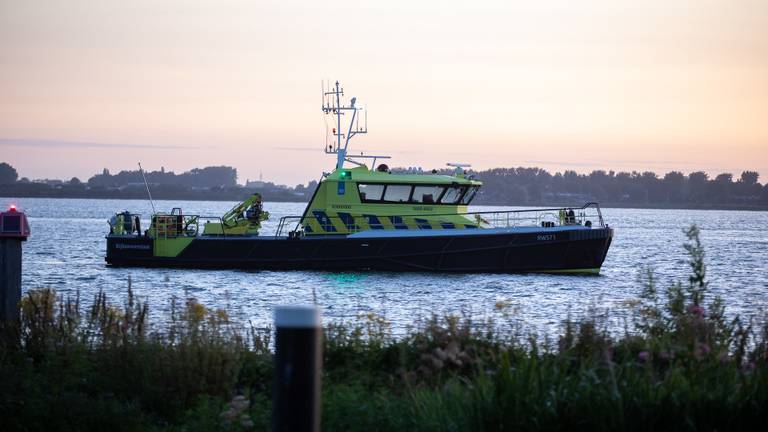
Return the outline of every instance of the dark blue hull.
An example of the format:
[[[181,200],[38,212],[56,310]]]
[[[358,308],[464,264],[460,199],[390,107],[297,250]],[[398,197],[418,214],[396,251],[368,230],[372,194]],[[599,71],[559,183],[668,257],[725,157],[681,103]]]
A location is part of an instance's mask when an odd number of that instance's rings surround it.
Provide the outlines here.
[[[197,237],[175,257],[158,257],[153,254],[154,239],[143,237],[108,236],[106,262],[114,266],[132,266],[288,270],[364,270],[454,272],[553,272],[598,273],[612,241],[613,230],[609,228],[554,230],[543,228],[521,232],[485,232],[478,230],[468,236],[434,232],[424,236],[417,235],[393,237],[382,235],[369,237],[361,236],[317,236],[294,238],[254,237]]]

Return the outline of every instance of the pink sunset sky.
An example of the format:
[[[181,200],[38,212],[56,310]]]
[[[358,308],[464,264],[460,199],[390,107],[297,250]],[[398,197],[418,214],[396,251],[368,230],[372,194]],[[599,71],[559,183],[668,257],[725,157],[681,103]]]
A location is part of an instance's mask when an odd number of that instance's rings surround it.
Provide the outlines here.
[[[537,166],[553,171],[629,170],[733,172],[756,170],[768,178],[768,0],[527,1],[189,1],[65,1],[7,0],[0,2],[0,158],[28,178],[87,178],[107,167],[111,172],[138,167],[181,171],[213,164],[237,167],[241,182],[259,177],[287,184],[304,183],[333,168],[334,159],[321,152],[326,138],[320,95],[322,80],[340,80],[348,93],[369,109],[369,134],[355,138],[351,150],[393,155],[391,166],[443,167],[447,161],[470,163],[475,168]]]

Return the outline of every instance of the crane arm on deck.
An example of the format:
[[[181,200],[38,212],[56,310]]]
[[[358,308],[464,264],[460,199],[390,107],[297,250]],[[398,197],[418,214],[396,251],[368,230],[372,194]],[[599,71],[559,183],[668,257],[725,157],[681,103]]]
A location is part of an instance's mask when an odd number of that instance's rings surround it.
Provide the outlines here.
[[[260,224],[261,221],[267,220],[269,216],[268,212],[263,211],[262,206],[262,198],[260,194],[254,193],[253,195],[244,201],[236,205],[222,216],[223,225],[232,227],[238,225],[239,222],[247,220],[253,223]]]

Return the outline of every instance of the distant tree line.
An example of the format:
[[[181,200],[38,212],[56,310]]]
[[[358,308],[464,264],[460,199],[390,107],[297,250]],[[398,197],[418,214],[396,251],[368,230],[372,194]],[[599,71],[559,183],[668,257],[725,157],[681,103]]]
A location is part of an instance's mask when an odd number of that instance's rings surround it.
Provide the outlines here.
[[[156,185],[177,185],[202,188],[219,187],[231,187],[237,185],[237,171],[234,167],[222,166],[213,166],[202,168],[196,168],[178,175],[173,172],[163,170],[144,172],[148,183]],[[95,175],[88,180],[88,185],[94,187],[117,187],[135,184],[143,184],[144,180],[140,171],[136,170],[125,170],[113,175],[105,168],[101,174]]]
[[[754,171],[744,171],[736,180],[731,173],[720,174],[711,179],[706,172],[698,171],[686,175],[678,171],[668,172],[662,177],[653,172],[622,172],[595,170],[588,174],[580,174],[572,170],[552,174],[541,168],[518,167],[514,168],[497,168],[479,171],[471,170],[467,172],[484,183],[474,202],[475,204],[496,205],[577,205],[591,200],[607,205],[619,206],[705,208],[768,208],[768,183],[762,185],[758,182],[759,174]],[[454,171],[447,169],[432,171],[439,174],[451,175]],[[404,168],[392,168],[393,172],[410,172]]]
[[[576,203],[587,200],[616,205],[703,207],[713,206],[734,207],[768,207],[768,184],[762,186],[759,182],[759,173],[745,170],[736,180],[731,173],[720,174],[713,178],[701,170],[687,175],[677,171],[668,172],[662,177],[652,172],[620,172],[596,170],[588,174],[579,174],[571,169],[553,174],[539,168],[499,168],[474,172],[477,178],[485,183],[477,199],[477,204],[521,204],[525,205]]]
[[[711,178],[704,172],[698,171],[686,175],[677,171],[668,172],[662,177],[652,172],[620,172],[597,170],[585,175],[569,170],[552,174],[542,168],[500,168],[469,172],[485,184],[473,203],[492,205],[575,205],[595,200],[606,206],[647,207],[768,209],[768,183],[761,185],[758,172],[744,170],[738,178],[727,172]],[[268,201],[309,201],[318,182],[290,187],[267,182],[254,182],[249,188],[237,184],[237,170],[227,165],[194,169],[177,175],[164,169],[145,173],[155,199],[198,200],[240,200],[257,191]],[[24,177],[19,181],[17,171],[7,163],[0,163],[0,196],[25,197],[128,198],[145,198],[147,194],[140,171],[122,171],[113,175],[107,170],[93,176],[85,184],[76,178],[66,181],[56,180],[30,181]],[[439,170],[440,174],[451,174],[450,170]]]

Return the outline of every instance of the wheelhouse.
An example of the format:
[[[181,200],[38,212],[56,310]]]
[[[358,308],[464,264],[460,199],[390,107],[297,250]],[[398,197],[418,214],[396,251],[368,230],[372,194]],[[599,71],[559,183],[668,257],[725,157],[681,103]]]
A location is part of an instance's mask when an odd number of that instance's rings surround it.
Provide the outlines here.
[[[320,183],[301,220],[301,225],[305,235],[347,234],[368,229],[435,229],[478,228],[478,222],[460,214],[467,212],[467,207],[478,193],[481,183],[466,176],[461,170],[452,175],[413,173],[391,173],[386,167],[374,171],[364,165],[349,169],[338,169],[326,176]]]

